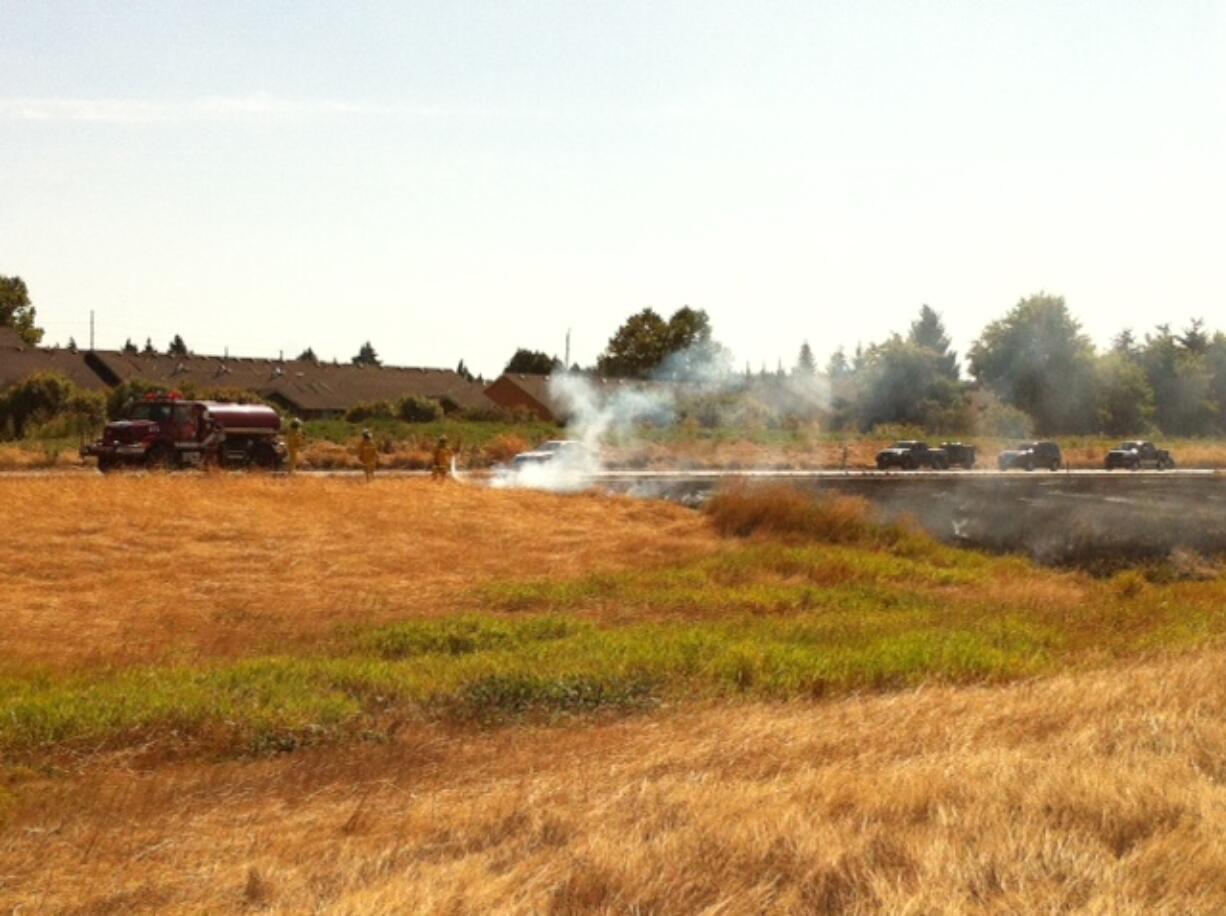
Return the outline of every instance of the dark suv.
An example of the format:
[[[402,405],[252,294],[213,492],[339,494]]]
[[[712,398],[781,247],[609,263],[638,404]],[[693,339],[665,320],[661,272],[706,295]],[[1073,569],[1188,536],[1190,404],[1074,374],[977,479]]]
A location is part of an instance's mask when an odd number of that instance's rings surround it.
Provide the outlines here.
[[[912,470],[924,467],[941,470],[949,467],[948,457],[943,450],[930,448],[926,443],[914,440],[904,440],[895,443],[890,447],[878,453],[876,459],[877,469],[884,470],[894,467],[906,470]]]
[[[1031,441],[1021,443],[1015,448],[1002,451],[998,458],[998,466],[1000,470],[1022,469],[1031,472],[1037,468],[1059,471],[1063,463],[1061,450],[1058,444],[1052,441]]]

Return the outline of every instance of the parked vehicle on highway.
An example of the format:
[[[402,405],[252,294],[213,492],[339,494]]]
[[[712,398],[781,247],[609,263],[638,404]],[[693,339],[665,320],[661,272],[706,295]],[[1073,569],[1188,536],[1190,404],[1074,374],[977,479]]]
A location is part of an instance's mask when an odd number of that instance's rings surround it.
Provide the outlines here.
[[[1029,472],[1037,469],[1060,470],[1063,463],[1062,452],[1057,442],[1040,440],[1020,443],[1014,448],[1002,451],[998,457],[998,466],[1000,470],[1021,469]]]
[[[959,467],[969,470],[975,467],[977,460],[977,450],[976,446],[959,442],[941,442],[940,449],[946,453],[949,467]]]
[[[106,472],[127,466],[161,469],[201,466],[212,457],[222,466],[231,468],[254,467],[271,470],[280,468],[287,452],[281,433],[281,420],[277,412],[268,406],[188,400],[176,395],[151,394],[145,400],[129,405],[123,420],[107,423],[101,439],[81,447],[80,456],[96,458],[100,471]]]
[[[586,465],[592,458],[590,450],[579,440],[548,440],[532,450],[515,455],[508,464],[511,470],[520,470],[526,467],[542,465],[548,463],[564,463],[570,465]]]
[[[1153,443],[1146,441],[1129,441],[1121,443],[1119,447],[1108,452],[1105,459],[1106,470],[1122,469],[1137,470],[1143,469],[1165,470],[1175,468],[1175,463],[1169,451],[1157,448]]]
[[[949,457],[942,449],[929,447],[927,443],[915,440],[903,440],[878,453],[875,459],[878,469],[900,468],[906,470],[913,470],[921,468],[944,469],[949,468]]]

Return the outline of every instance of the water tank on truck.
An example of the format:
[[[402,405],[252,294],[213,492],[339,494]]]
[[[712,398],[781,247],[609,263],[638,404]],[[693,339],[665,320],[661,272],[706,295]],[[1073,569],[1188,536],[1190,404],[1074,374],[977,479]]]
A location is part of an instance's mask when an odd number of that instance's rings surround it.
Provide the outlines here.
[[[108,423],[100,440],[81,448],[82,457],[94,457],[103,473],[126,466],[163,469],[199,466],[212,462],[228,467],[256,467],[272,470],[280,468],[285,456],[285,445],[281,435],[281,420],[275,410],[264,405],[250,405],[185,399],[175,394],[152,394],[142,401],[129,404],[122,419]]]

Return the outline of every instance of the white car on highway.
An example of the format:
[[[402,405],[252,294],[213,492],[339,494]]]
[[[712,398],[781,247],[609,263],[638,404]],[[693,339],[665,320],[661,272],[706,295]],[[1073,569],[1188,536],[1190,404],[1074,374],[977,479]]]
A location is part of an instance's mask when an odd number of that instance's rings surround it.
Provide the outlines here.
[[[530,466],[537,466],[549,463],[579,466],[585,466],[591,462],[591,452],[584,443],[576,440],[548,440],[532,450],[518,454],[511,459],[508,466],[510,470],[520,470]]]

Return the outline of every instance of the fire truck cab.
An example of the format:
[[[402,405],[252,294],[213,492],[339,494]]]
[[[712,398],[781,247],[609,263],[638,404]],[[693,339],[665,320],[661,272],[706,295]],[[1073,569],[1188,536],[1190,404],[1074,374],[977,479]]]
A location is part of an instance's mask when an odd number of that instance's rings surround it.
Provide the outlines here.
[[[271,470],[279,469],[286,454],[279,415],[271,407],[185,399],[176,393],[148,395],[145,400],[129,404],[123,419],[108,423],[100,440],[82,447],[81,456],[97,458],[99,470],[106,472],[127,466],[163,469],[200,467],[209,462],[232,468],[256,467]]]

